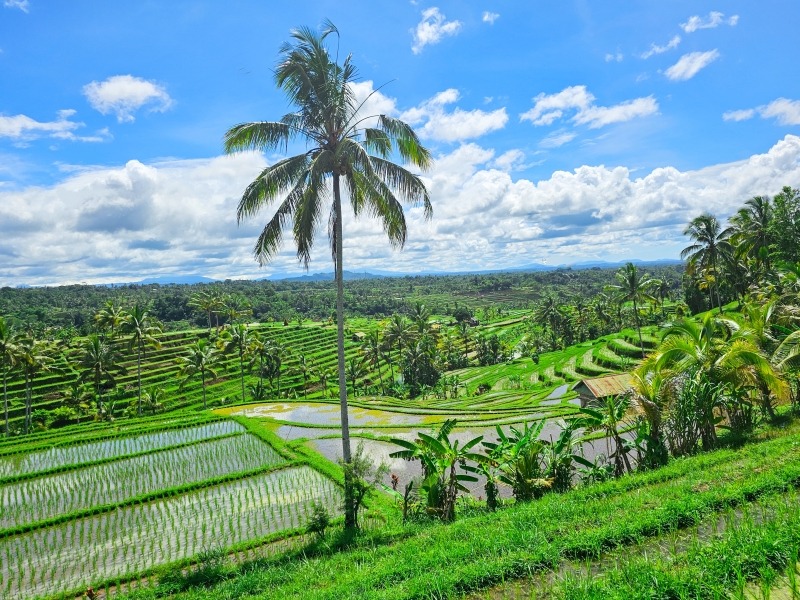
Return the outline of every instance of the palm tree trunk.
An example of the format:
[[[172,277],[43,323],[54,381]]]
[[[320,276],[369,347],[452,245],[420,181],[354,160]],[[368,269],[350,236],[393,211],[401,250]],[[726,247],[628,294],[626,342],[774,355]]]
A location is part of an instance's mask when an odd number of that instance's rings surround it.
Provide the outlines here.
[[[5,438],[10,437],[9,422],[9,409],[8,405],[7,382],[7,371],[4,367],[3,378],[3,388],[4,410]]]
[[[634,298],[633,304],[635,320],[636,320],[639,341],[642,358],[645,358],[645,352],[642,339],[641,328],[637,304]]]
[[[142,415],[142,401],[141,394],[142,390],[141,379],[141,362],[142,346],[140,341],[137,356],[137,372],[138,394],[138,400],[137,415],[140,416]]]
[[[241,386],[242,396],[242,403],[246,402],[245,391],[244,371],[243,360],[243,350],[240,345],[239,351],[240,367]]]
[[[25,377],[25,385],[26,389],[25,408],[24,431],[26,435],[29,433],[31,424],[31,416],[32,394],[32,383],[31,378],[26,372]]]
[[[204,410],[207,408],[206,399],[205,374],[204,369],[201,369],[201,382],[202,388],[203,406]]]
[[[343,283],[343,241],[342,210],[339,175],[334,173],[333,180],[334,204],[334,216],[335,276],[337,292],[336,302],[338,373],[343,460],[346,465],[351,464],[351,447],[350,440],[344,344]],[[344,491],[345,499],[345,530],[352,530],[356,528],[356,518],[353,500],[353,487],[350,470],[345,468],[345,487]]]

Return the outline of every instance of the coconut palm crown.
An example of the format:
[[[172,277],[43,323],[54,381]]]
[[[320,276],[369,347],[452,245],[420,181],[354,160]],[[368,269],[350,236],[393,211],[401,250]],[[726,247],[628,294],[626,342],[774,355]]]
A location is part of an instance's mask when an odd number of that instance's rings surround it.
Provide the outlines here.
[[[419,176],[390,161],[396,155],[407,164],[425,169],[431,165],[431,156],[408,124],[390,116],[365,114],[365,102],[358,103],[353,88],[357,75],[349,55],[340,63],[330,55],[326,43],[332,34],[339,34],[334,25],[327,21],[319,34],[307,28],[299,28],[291,33],[293,41],[282,46],[274,80],[296,109],[275,122],[265,121],[239,124],[228,130],[224,137],[225,153],[254,150],[288,152],[290,141],[306,140],[307,150],[303,153],[280,160],[264,169],[244,191],[237,210],[238,222],[256,215],[262,209],[277,203],[274,212],[256,241],[253,253],[261,266],[272,259],[280,249],[283,231],[290,223],[299,259],[307,269],[316,233],[327,213],[328,230],[335,267],[337,294],[338,362],[344,462],[350,463],[350,452],[344,348],[342,254],[342,194],[346,194],[356,218],[364,212],[380,220],[392,247],[403,247],[408,231],[401,201],[423,207],[427,219],[433,214],[428,191]],[[354,527],[356,520],[345,487],[346,526]]]

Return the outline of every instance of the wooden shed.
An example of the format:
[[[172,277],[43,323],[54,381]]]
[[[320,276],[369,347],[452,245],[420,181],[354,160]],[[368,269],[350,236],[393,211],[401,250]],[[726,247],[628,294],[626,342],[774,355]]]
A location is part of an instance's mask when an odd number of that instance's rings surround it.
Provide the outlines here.
[[[606,398],[606,397],[619,395],[628,392],[631,388],[631,376],[627,373],[611,375],[601,377],[582,380],[573,384],[571,389],[577,392],[579,396],[581,407],[586,407],[589,403]]]

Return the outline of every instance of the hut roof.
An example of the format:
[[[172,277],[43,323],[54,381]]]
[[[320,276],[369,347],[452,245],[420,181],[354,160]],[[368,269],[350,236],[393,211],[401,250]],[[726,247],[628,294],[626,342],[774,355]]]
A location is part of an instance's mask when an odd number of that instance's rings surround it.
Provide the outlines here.
[[[588,395],[590,394],[596,398],[604,398],[609,396],[618,395],[627,392],[631,386],[631,376],[627,373],[612,375],[582,380],[576,383],[572,386],[572,390],[578,391],[579,394]],[[585,394],[587,390],[589,394]]]

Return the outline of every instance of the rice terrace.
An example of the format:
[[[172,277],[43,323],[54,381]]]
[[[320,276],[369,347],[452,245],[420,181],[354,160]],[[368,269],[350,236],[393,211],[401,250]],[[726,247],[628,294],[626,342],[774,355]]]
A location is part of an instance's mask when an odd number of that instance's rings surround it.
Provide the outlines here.
[[[1,9],[24,34],[0,28],[0,73],[10,65],[55,83],[35,96],[43,103],[62,86],[74,88],[105,121],[59,97],[52,123],[7,113],[0,99],[0,312],[0,600],[465,599],[800,599],[800,136],[800,101],[743,94],[739,73],[771,76],[726,40],[742,28],[769,49],[774,37],[751,23],[792,21],[771,7],[680,16],[695,4],[641,5],[598,17],[594,8],[506,6],[504,15],[469,6],[428,7],[384,5],[350,15],[359,2],[336,7],[342,19],[367,24],[354,34],[357,51],[315,2],[286,7],[268,19],[247,0],[231,10],[200,2],[95,7],[89,28],[59,5],[46,15],[39,0],[6,0]],[[141,56],[138,67],[178,78],[174,86],[128,73],[77,85],[72,65],[55,74],[44,61],[29,63],[29,42],[49,47],[26,19],[59,30],[50,37],[68,59],[90,52],[91,77]],[[266,71],[250,63],[296,15],[318,18],[319,26],[287,27],[265,88],[245,93]],[[767,119],[787,131],[763,154],[738,155]],[[532,91],[530,80],[560,81],[552,62],[592,83],[569,83],[560,92]],[[658,44],[632,35],[674,20],[681,32]],[[733,66],[737,85],[721,75],[703,94],[689,92],[703,75]],[[614,100],[627,86],[602,84],[614,67],[644,95]],[[360,75],[356,62],[368,72],[398,69],[405,77],[384,83]],[[469,65],[462,51],[434,58],[459,37],[472,39]],[[721,102],[717,89],[728,90],[712,125],[689,117]],[[159,150],[146,163],[131,158],[144,139]],[[431,95],[403,107],[410,82]],[[516,134],[505,129],[518,94],[528,99],[516,108]],[[703,39],[727,49],[697,49],[664,63],[679,48],[705,48]],[[407,57],[395,50],[399,33],[412,38]],[[781,72],[783,95],[800,87]],[[398,33],[410,10],[422,20]],[[333,271],[311,274],[323,255]],[[63,149],[88,144],[85,156]],[[507,87],[487,88],[494,76]],[[754,79],[752,90],[773,89]]]

